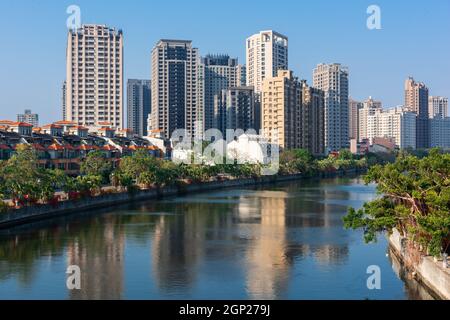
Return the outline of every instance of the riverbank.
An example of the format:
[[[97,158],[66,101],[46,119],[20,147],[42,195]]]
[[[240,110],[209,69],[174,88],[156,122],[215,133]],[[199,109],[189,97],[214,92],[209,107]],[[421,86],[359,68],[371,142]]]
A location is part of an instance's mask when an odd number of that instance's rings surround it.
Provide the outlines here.
[[[444,269],[442,266],[442,262],[436,262],[431,256],[422,256],[408,246],[408,241],[400,235],[400,233],[395,229],[393,233],[389,238],[390,247],[395,255],[400,261],[402,265],[407,267],[411,272],[415,272],[417,280],[431,291],[438,298],[446,300],[450,300],[450,269]]]
[[[26,207],[20,209],[12,210],[6,213],[0,214],[0,229],[4,229],[45,219],[49,219],[60,216],[72,214],[83,211],[102,209],[132,202],[144,201],[173,196],[189,194],[193,193],[220,189],[262,185],[279,182],[284,182],[305,179],[318,179],[338,177],[349,175],[361,174],[365,170],[351,169],[349,170],[341,170],[333,172],[328,172],[313,176],[305,176],[302,174],[297,174],[285,176],[264,176],[257,179],[240,179],[208,182],[188,185],[170,186],[157,189],[139,190],[132,192],[124,192],[103,194],[95,197],[88,197],[83,199],[62,201],[56,204],[50,205],[41,205]]]

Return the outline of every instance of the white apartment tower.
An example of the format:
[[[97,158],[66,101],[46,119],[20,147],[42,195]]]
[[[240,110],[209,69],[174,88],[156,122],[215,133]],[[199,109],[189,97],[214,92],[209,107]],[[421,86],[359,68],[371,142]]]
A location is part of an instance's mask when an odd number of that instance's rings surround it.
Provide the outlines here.
[[[117,31],[104,25],[84,25],[76,30],[70,30],[68,35],[67,50],[66,88],[65,119],[89,127],[95,127],[102,123],[107,123],[119,129],[123,129],[123,34],[121,30]]]
[[[348,69],[339,64],[320,64],[313,70],[313,87],[317,88],[325,92],[325,149],[329,152],[349,148],[349,79],[348,81],[349,74]]]
[[[199,53],[197,48],[192,48],[192,41],[178,40],[167,40],[163,39],[158,42],[152,51],[152,86],[151,90],[152,94],[152,103],[150,121],[149,126],[151,130],[160,130],[166,138],[170,138],[173,132],[178,129],[186,129],[192,138],[195,134],[202,134],[197,131],[203,128],[198,128],[196,124],[203,123],[203,111],[198,101],[201,95],[198,92]]]
[[[430,96],[428,105],[429,107],[429,117],[432,118],[443,118],[441,119],[448,117],[448,98],[444,97],[436,96]]]
[[[248,38],[246,44],[246,63],[247,72],[246,76],[247,86],[254,86],[256,94],[260,94],[262,90],[263,82],[266,77],[276,77],[278,74],[278,70],[288,70],[288,37],[271,30],[269,31],[263,31]]]
[[[403,107],[397,107],[392,109],[384,110],[381,108],[372,108],[370,113],[367,117],[366,122],[367,134],[365,138],[369,139],[372,144],[374,138],[393,138],[398,147],[402,149],[407,148],[416,148],[416,114]]]
[[[361,143],[363,140],[368,138],[368,122],[369,117],[374,115],[378,111],[382,111],[382,104],[380,101],[376,101],[370,96],[363,104],[362,108],[358,109],[358,134],[357,138]]]

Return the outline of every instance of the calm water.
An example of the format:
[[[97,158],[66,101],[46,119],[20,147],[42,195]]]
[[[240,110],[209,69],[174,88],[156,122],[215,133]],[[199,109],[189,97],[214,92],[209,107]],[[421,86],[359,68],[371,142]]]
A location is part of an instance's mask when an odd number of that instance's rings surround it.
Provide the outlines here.
[[[313,181],[235,190],[225,190],[119,207],[102,212],[87,213],[0,232],[0,299],[414,299],[431,298],[415,281],[405,280],[397,262],[389,256],[387,242],[382,238],[376,245],[364,245],[360,232],[344,231],[341,220],[349,205],[358,207],[375,196],[375,187],[363,185],[359,179],[337,179],[318,182]],[[82,272],[82,291],[68,291],[66,287],[66,270],[69,265],[79,265]],[[382,272],[382,290],[367,290],[367,268],[371,265],[378,265]]]

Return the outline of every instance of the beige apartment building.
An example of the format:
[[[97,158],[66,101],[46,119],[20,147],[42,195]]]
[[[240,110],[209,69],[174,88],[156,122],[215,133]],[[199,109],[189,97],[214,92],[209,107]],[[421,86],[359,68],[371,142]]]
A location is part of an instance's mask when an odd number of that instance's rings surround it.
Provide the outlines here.
[[[91,127],[97,126],[101,123],[108,123],[119,129],[123,128],[123,39],[123,34],[121,30],[117,31],[104,25],[83,25],[80,29],[69,31],[67,45],[67,61],[65,91],[64,120],[72,121],[84,126]]]
[[[449,114],[448,111],[448,98],[439,96],[430,96],[429,99],[429,117],[432,118],[439,118],[443,119],[447,118]]]
[[[324,125],[324,91],[307,86],[306,81],[300,81],[294,76],[292,71],[286,70],[279,70],[277,77],[269,77],[264,80],[261,97],[261,120],[263,132],[270,143],[276,143],[283,149],[305,148],[314,154],[322,154],[325,152]]]
[[[288,70],[288,38],[281,34],[271,30],[267,31],[262,31],[248,38],[246,42],[246,66],[247,70],[246,75],[247,86],[254,86],[256,94],[260,94],[262,90],[263,82],[266,77],[276,77],[279,70]]]

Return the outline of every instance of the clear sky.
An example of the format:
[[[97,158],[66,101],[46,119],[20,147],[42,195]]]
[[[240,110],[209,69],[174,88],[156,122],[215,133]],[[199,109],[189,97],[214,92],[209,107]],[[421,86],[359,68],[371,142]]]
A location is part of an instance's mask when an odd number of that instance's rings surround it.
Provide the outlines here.
[[[312,70],[316,64],[338,62],[348,66],[350,70],[350,95],[358,100],[371,96],[382,101],[386,107],[403,104],[403,84],[406,77],[411,75],[428,85],[433,95],[450,96],[450,0],[413,1],[409,0],[316,0],[312,1],[296,0],[225,0],[221,1],[187,0],[155,1],[145,0],[0,0],[0,119],[15,119],[17,113],[28,107],[39,113],[44,124],[61,118],[61,85],[65,78],[66,22],[68,16],[65,9],[73,3],[81,8],[82,23],[106,24],[124,31],[125,43],[125,78],[150,78],[150,51],[159,38],[191,39],[202,55],[209,53],[227,53],[245,63],[245,38],[259,31],[272,29],[289,36],[290,68],[300,77],[311,82]],[[370,30],[366,27],[367,7],[373,3],[381,7],[382,30]]]

